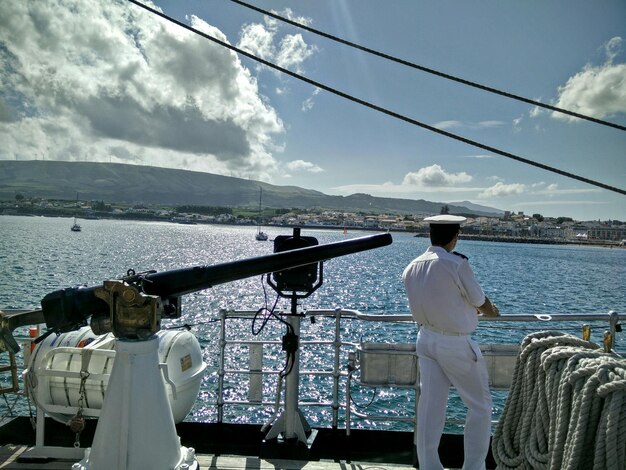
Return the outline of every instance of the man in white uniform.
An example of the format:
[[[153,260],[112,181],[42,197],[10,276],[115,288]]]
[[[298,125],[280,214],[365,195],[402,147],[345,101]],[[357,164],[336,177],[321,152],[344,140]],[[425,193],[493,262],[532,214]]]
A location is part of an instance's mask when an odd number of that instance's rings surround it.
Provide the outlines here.
[[[444,426],[449,387],[454,386],[468,409],[464,433],[464,461],[463,470],[484,470],[490,441],[492,404],[485,362],[478,345],[470,336],[478,325],[478,315],[499,316],[498,308],[486,297],[476,279],[466,257],[453,251],[457,242],[461,224],[467,220],[463,217],[450,215],[442,215],[425,218],[430,224],[431,245],[426,252],[411,262],[404,270],[403,277],[412,315],[419,327],[416,349],[420,373],[420,394],[417,413],[417,453],[420,470],[443,469],[438,453],[438,448]]]

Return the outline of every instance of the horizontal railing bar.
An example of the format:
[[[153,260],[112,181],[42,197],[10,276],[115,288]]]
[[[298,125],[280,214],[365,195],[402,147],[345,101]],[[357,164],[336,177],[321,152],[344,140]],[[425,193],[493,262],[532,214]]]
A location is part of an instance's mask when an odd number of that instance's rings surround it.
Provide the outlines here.
[[[276,401],[265,401],[261,402],[245,401],[243,400],[241,401],[226,400],[221,403],[227,405],[242,405],[265,406],[274,406]],[[299,406],[303,407],[307,406],[311,407],[316,406],[328,407],[332,406],[332,402],[313,402],[299,401]],[[207,402],[205,403],[216,405],[218,402]]]
[[[253,371],[242,369],[225,369],[223,374],[234,374],[257,375],[267,374],[269,375],[273,374],[273,375],[281,373],[280,371],[268,369],[258,370]],[[301,375],[310,375],[329,376],[333,376],[334,372],[331,370],[327,371],[307,370],[300,370],[299,373]]]
[[[539,313],[535,314],[521,313],[505,313],[498,317],[487,317],[479,316],[479,321],[494,322],[532,322],[537,321],[541,322],[552,321],[606,321],[610,319],[611,311],[606,313]],[[311,309],[303,313],[307,316],[330,316],[334,317],[338,315],[342,318],[354,318],[367,321],[396,322],[414,322],[413,317],[409,314],[375,314],[363,313],[358,310],[350,309]],[[226,319],[231,315],[248,316],[253,317],[257,313],[252,311],[226,311]],[[291,315],[286,312],[275,312],[278,314]]]
[[[559,322],[564,321],[607,321],[610,317],[611,312],[605,313],[539,313],[535,314],[517,313],[505,313],[498,317],[488,317],[478,316],[480,322],[540,322],[555,321]],[[375,314],[363,313],[357,310],[351,309],[312,309],[305,312],[306,316],[331,316],[335,317],[338,313],[341,318],[354,318],[367,321],[394,322],[414,322],[413,317],[409,314]],[[226,319],[234,319],[238,316],[248,317],[252,318],[256,315],[256,311],[246,311],[228,310],[225,316]],[[27,311],[23,309],[4,309],[4,313],[17,313]],[[276,312],[277,315],[283,315],[287,316],[291,313],[283,312]],[[244,343],[254,344],[254,341],[240,341]],[[279,340],[275,342],[268,341],[267,343],[280,344]],[[238,342],[228,339],[229,343],[234,344]]]
[[[265,344],[275,346],[282,346],[282,341],[272,340],[266,340],[268,341],[260,340],[248,340],[250,341],[242,340],[225,340],[225,345],[248,345]],[[303,340],[299,341],[299,345],[322,345],[326,346],[331,345],[335,345],[335,341],[320,341]]]

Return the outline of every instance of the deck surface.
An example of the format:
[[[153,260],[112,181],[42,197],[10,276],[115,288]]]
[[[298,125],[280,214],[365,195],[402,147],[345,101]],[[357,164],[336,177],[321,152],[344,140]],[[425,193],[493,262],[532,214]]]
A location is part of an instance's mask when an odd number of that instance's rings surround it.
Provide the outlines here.
[[[390,465],[367,462],[321,461],[312,461],[273,459],[261,459],[257,457],[242,456],[214,455],[201,454],[196,456],[201,469],[240,469],[273,470],[277,469],[286,470],[410,470],[413,466],[396,464]],[[18,445],[5,445],[0,448],[0,469],[21,470],[68,470],[75,461],[59,459],[52,459],[40,462],[21,461],[20,456],[30,447]]]

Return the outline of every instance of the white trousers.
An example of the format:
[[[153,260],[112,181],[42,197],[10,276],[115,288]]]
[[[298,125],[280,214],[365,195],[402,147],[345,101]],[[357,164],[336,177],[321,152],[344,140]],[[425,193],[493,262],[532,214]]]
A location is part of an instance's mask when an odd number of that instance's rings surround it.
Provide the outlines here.
[[[464,431],[464,461],[463,470],[484,470],[490,441],[491,429],[492,400],[488,383],[488,375],[484,359],[477,343],[468,336],[447,336],[421,328],[417,338],[416,352],[418,356],[420,376],[420,394],[417,412],[416,447],[420,470],[443,470],[438,453],[438,448],[445,424],[446,408],[450,386],[454,386],[468,409]]]

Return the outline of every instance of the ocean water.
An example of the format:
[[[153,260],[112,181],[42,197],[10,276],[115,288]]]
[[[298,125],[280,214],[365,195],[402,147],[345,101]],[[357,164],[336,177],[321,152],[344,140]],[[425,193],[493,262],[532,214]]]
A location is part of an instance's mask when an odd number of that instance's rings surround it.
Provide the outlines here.
[[[58,289],[80,285],[94,286],[124,275],[129,269],[161,271],[201,265],[213,265],[272,253],[274,236],[291,234],[291,228],[265,227],[270,236],[270,242],[254,241],[255,226],[185,225],[171,223],[106,220],[81,220],[82,232],[70,232],[72,220],[67,218],[0,216],[0,309],[35,309],[45,294]],[[532,245],[471,241],[463,241],[462,237],[456,249],[468,256],[475,273],[485,292],[499,307],[502,314],[605,313],[611,310],[626,314],[626,249],[564,245]],[[324,283],[320,289],[299,303],[299,310],[344,308],[379,314],[408,314],[408,308],[401,277],[404,267],[429,246],[429,240],[404,233],[392,233],[393,243],[389,246],[333,259],[324,263]],[[275,301],[275,295],[259,275],[190,294],[183,297],[183,318],[163,323],[164,328],[188,323],[199,340],[208,366],[199,397],[187,420],[212,421],[217,415],[212,403],[216,401],[218,313],[221,308],[254,311]],[[360,341],[411,342],[415,340],[415,328],[411,323],[374,325],[346,320],[342,325],[342,341],[356,343]],[[367,412],[400,415],[412,406],[411,395],[403,391],[354,389],[354,400],[359,404],[372,403]],[[479,341],[518,342],[528,333],[526,327],[481,324],[475,335]],[[225,420],[237,422],[264,422],[275,412],[272,406],[254,407],[239,405],[226,408]],[[301,380],[301,400],[329,400],[329,382],[306,375]],[[367,235],[374,232],[303,229],[301,235],[317,237],[320,245]],[[302,340],[327,339],[334,326],[329,318],[312,323],[305,317],[302,326]],[[301,369],[316,369],[331,353],[321,347],[301,352]],[[246,380],[235,376],[226,378],[226,399],[244,399]],[[311,407],[303,410],[311,425],[330,425],[330,410]],[[270,340],[280,340],[285,328],[279,321],[270,321],[260,337]],[[264,381],[264,399],[273,401],[277,379],[273,376]],[[237,334],[252,337],[250,320],[242,320],[232,328]],[[453,393],[450,404],[450,416],[463,418],[463,407]],[[278,369],[282,368],[283,354],[279,349],[268,354],[266,368],[274,361]],[[354,425],[399,428],[407,425],[400,423],[384,424],[364,420]],[[240,368],[236,359],[247,352],[237,350],[227,367]],[[278,309],[290,311],[289,300],[279,300]],[[504,398],[500,394],[496,400],[496,414],[501,411]],[[8,403],[0,402],[0,416],[6,414]],[[15,406],[18,412],[24,412],[25,402],[20,401]]]

